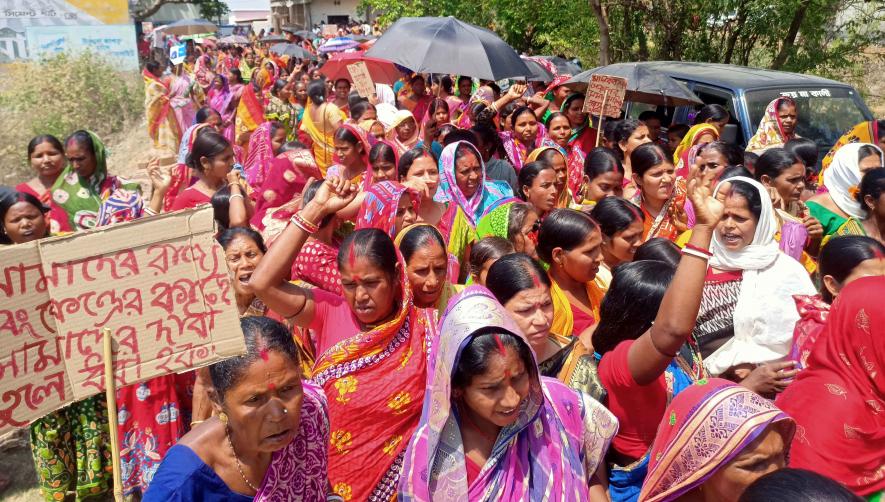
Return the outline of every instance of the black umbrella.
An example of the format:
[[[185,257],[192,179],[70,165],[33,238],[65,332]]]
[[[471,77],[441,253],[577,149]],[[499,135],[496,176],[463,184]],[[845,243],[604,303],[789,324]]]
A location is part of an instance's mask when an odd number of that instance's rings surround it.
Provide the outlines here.
[[[563,84],[567,87],[585,93],[593,74],[608,75],[627,78],[627,89],[625,100],[650,104],[669,106],[677,106],[697,104],[703,104],[700,99],[682,83],[661,72],[646,67],[637,63],[618,63],[596,68],[577,74]]]
[[[361,34],[349,34],[344,37],[349,38],[358,42],[366,42],[374,39],[377,37],[368,36]]]
[[[440,17],[400,18],[383,34],[367,52],[366,56],[389,60],[418,73],[436,73],[465,75],[482,79],[497,80],[513,77],[523,77],[530,72],[515,50],[489,30],[466,23],[451,17]]]
[[[571,61],[558,56],[537,56],[539,57],[551,61],[557,69],[560,75],[561,74],[575,75],[583,71],[579,65]]]
[[[265,43],[278,42],[287,42],[287,38],[281,35],[270,35],[262,38],[258,41]]]
[[[531,73],[525,75],[526,81],[543,82],[550,82],[556,77],[553,75],[539,63],[528,58],[522,57],[523,61],[526,65],[530,72]]]
[[[296,44],[288,43],[278,43],[270,46],[270,51],[280,55],[284,55],[301,59],[308,59],[317,60],[316,56],[305,49]]]

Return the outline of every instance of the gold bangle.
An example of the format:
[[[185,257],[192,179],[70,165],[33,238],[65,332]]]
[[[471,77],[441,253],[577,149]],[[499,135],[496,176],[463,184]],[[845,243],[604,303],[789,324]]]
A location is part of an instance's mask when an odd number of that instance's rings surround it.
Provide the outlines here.
[[[204,420],[200,420],[198,421],[194,421],[190,422],[190,426],[192,429],[194,425],[196,425],[200,424],[204,422]]]

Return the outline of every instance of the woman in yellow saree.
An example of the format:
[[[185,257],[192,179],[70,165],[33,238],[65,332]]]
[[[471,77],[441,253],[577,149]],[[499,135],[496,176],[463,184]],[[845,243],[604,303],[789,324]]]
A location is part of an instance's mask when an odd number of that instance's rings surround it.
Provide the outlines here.
[[[329,166],[333,165],[334,145],[334,135],[340,124],[348,118],[339,108],[332,103],[327,103],[325,99],[325,84],[323,80],[313,80],[308,86],[308,105],[303,115],[300,130],[307,134],[311,141],[313,154],[317,164],[324,176]]]
[[[161,69],[159,63],[151,61],[146,64],[142,74],[145,86],[145,107],[148,126],[148,133],[157,149],[165,150],[173,154],[177,153],[181,138],[181,132],[173,109],[170,102],[171,92],[169,85],[161,80]]]
[[[877,145],[885,151],[885,119],[881,119],[862,122],[856,125],[840,137],[822,160],[821,165],[821,170],[818,174],[819,185],[823,185],[823,175],[826,169],[830,166],[837,151],[842,147],[850,143],[867,143]]]

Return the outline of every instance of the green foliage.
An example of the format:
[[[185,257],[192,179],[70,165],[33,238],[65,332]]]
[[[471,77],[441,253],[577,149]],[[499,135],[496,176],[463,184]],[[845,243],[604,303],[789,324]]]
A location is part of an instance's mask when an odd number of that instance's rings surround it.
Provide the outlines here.
[[[0,162],[4,167],[4,176],[11,177],[10,171],[18,169],[27,170],[25,146],[32,136],[40,134],[52,134],[62,138],[78,129],[89,129],[103,137],[120,131],[127,125],[142,118],[144,93],[140,75],[136,72],[119,72],[106,60],[94,53],[85,52],[76,54],[61,54],[37,61],[17,61],[5,66],[0,74],[0,124],[3,140],[0,150]]]
[[[208,20],[220,20],[225,17],[230,12],[226,2],[219,0],[200,0],[193,3],[199,4],[201,17]]]

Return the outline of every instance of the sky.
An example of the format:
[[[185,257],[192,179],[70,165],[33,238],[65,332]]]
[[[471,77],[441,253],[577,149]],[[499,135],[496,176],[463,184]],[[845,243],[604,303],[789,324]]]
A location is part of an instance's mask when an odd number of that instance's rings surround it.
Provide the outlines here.
[[[225,2],[231,10],[269,10],[270,0],[225,0]]]

